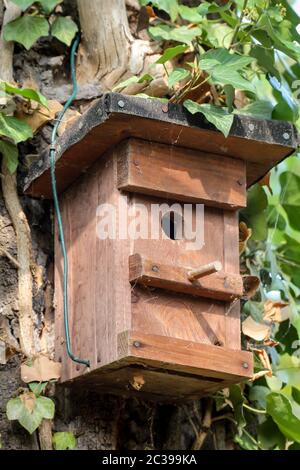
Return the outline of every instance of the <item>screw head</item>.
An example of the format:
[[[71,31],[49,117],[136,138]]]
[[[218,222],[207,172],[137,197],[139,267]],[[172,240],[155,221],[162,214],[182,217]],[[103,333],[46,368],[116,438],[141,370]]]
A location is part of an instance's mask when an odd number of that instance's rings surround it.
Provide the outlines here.
[[[40,169],[43,165],[43,160],[39,160],[38,163],[38,167],[40,167]]]
[[[133,346],[137,348],[141,347],[141,343],[138,341],[134,341],[133,344]]]
[[[250,123],[249,126],[249,130],[252,131],[253,131],[255,127],[254,124]]]
[[[122,100],[120,100],[118,101],[118,105],[120,108],[124,108],[125,104],[126,103]]]
[[[240,179],[238,180],[237,181],[238,185],[242,186],[244,183],[245,182],[241,179]]]
[[[24,183],[27,184],[29,180],[28,177],[25,177],[24,179]]]
[[[158,266],[154,265],[152,267],[152,271],[154,272],[158,272],[159,270]]]
[[[162,108],[162,112],[167,113],[168,111],[168,104],[163,104],[161,110]]]
[[[291,137],[290,136],[286,131],[283,135],[283,137],[286,141],[287,140]]]
[[[249,364],[246,362],[244,362],[243,361],[242,366],[244,369],[248,369],[249,368]]]

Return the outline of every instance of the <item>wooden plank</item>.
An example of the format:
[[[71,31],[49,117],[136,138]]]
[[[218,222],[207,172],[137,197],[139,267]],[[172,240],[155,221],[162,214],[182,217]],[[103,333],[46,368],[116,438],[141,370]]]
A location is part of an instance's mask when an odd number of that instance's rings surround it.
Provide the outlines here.
[[[57,154],[57,182],[59,194],[65,189],[83,173],[110,148],[129,137],[139,138],[172,146],[199,150],[205,152],[228,156],[247,161],[247,182],[249,186],[259,179],[272,167],[287,156],[291,154],[298,145],[296,129],[289,123],[285,122],[256,119],[245,116],[235,116],[234,123],[230,134],[227,139],[203,118],[200,114],[192,116],[182,106],[171,104],[167,109],[158,101],[126,96],[113,93],[105,95],[88,109],[81,118],[58,139]],[[49,150],[47,149],[39,162],[33,165],[24,181],[24,189],[28,194],[38,197],[52,198],[49,165]],[[124,105],[119,107],[119,101]]]
[[[248,379],[253,375],[253,360],[252,353],[245,351],[236,351],[226,348],[177,339],[163,336],[145,334],[141,332],[131,331],[122,333],[128,339],[124,344],[124,338],[120,338],[123,348],[120,352],[123,357],[130,356],[133,363],[141,363],[152,366],[173,370],[176,370],[203,376],[219,378],[225,380],[232,380],[240,381]]]
[[[224,210],[223,216],[224,224],[224,269],[229,272],[238,274],[240,271],[239,244],[239,221],[238,214]],[[226,347],[233,349],[240,349],[241,345],[240,311],[240,300],[235,300],[226,306],[225,313],[225,327]]]
[[[119,148],[118,167],[118,187],[123,190],[183,201],[190,203],[203,203],[209,206],[224,207],[230,210],[235,210],[246,206],[246,172],[245,161],[181,148],[168,145],[157,144],[143,140],[129,139]]]
[[[192,282],[188,280],[189,267],[173,266],[155,262],[151,260],[143,258],[140,254],[134,254],[129,257],[129,279],[132,284],[136,283],[140,284],[192,295],[220,300],[224,300],[231,301],[243,295],[243,283],[240,275],[223,272],[216,273]]]

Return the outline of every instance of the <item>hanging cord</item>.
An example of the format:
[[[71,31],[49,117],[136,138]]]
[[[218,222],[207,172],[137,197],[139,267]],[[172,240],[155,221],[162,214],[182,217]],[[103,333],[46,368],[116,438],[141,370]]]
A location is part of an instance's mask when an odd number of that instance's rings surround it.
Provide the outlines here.
[[[70,62],[71,70],[71,75],[73,86],[73,92],[65,104],[63,109],[59,114],[53,129],[51,138],[50,155],[51,176],[51,180],[54,204],[57,220],[59,235],[61,249],[63,257],[63,301],[64,323],[67,353],[71,360],[77,363],[86,365],[88,368],[91,363],[87,360],[81,359],[73,355],[70,337],[69,325],[68,302],[68,258],[65,241],[63,225],[59,203],[57,191],[55,171],[56,157],[56,149],[57,131],[67,110],[71,105],[77,94],[77,84],[75,70],[75,55],[80,41],[79,34],[74,40],[71,50],[71,58]]]

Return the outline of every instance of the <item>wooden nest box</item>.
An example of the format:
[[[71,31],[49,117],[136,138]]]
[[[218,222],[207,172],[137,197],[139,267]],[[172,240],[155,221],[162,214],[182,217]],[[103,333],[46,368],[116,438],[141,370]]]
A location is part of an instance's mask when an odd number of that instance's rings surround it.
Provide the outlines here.
[[[136,393],[150,399],[167,400],[194,399],[250,378],[253,372],[252,353],[241,350],[239,298],[243,297],[243,284],[239,269],[239,241],[238,210],[246,206],[246,188],[262,177],[276,164],[291,153],[298,144],[293,125],[278,121],[259,120],[244,116],[236,117],[230,136],[226,139],[199,115],[192,116],[180,106],[112,93],[103,96],[58,140],[56,174],[69,261],[69,315],[71,340],[74,354],[90,361],[90,368],[71,362],[66,353],[63,314],[62,275],[62,257],[57,232],[55,246],[55,291],[56,359],[62,362],[62,382],[66,384],[76,383],[122,394]],[[25,182],[26,193],[34,197],[52,198],[49,165],[49,155],[47,151],[44,157],[31,168]],[[200,232],[197,248],[186,234],[184,228],[188,223]],[[151,236],[152,210],[159,207],[159,224],[155,218],[159,237]],[[102,232],[105,216],[109,234],[106,239]],[[204,219],[200,208],[204,205]],[[128,227],[124,229],[125,217]]]

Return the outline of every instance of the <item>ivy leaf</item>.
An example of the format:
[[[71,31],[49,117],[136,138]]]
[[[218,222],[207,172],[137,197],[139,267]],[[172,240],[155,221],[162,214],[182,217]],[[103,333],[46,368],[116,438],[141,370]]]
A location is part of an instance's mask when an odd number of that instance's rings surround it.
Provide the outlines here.
[[[252,85],[249,81],[242,77],[240,73],[234,70],[229,67],[217,66],[211,73],[211,79],[213,83],[225,85],[231,85],[235,88],[248,91],[254,93],[256,88]]]
[[[24,405],[19,397],[11,399],[7,402],[6,408],[6,412],[8,420],[18,420],[23,410]]]
[[[112,91],[116,91],[122,89],[123,89],[132,84],[137,83],[150,82],[154,79],[153,78],[150,74],[145,73],[142,77],[132,76],[116,85],[112,88]]]
[[[179,13],[181,17],[185,20],[189,21],[191,23],[197,23],[202,21],[203,20],[203,16],[199,13],[199,11],[197,7],[191,7],[193,8],[184,5],[180,5],[179,8]]]
[[[55,407],[54,403],[50,398],[42,396],[38,396],[36,400],[36,409],[37,411],[43,418],[48,419],[53,419],[55,411]]]
[[[34,43],[42,36],[47,36],[49,32],[49,24],[47,20],[43,17],[37,16],[29,16],[25,15],[5,25],[4,30],[4,39],[7,41],[14,41],[22,44],[28,51]]]
[[[256,101],[252,103],[251,103],[243,108],[234,111],[235,114],[242,115],[254,116],[258,118],[265,119],[271,119],[272,117],[273,105],[268,101]]]
[[[234,438],[234,442],[235,442],[244,450],[249,450],[247,451],[254,450],[259,450],[259,447],[257,443],[255,443],[255,439],[252,440],[249,436],[249,435],[243,432],[241,435],[242,436],[236,435]]]
[[[172,41],[182,42],[189,45],[195,37],[200,36],[202,31],[200,27],[189,28],[186,26],[182,26],[177,28],[173,28],[167,25],[157,25],[149,28],[149,32],[154,39],[159,40],[168,40]]]
[[[300,177],[293,173],[289,172],[283,172],[280,176],[280,182],[283,196],[282,205],[288,216],[289,221],[292,228],[299,231],[300,229],[300,219],[299,215],[300,205]]]
[[[274,50],[270,49],[268,49],[260,45],[254,45],[251,49],[250,53],[251,57],[255,58],[260,67],[261,67],[279,80],[280,80],[280,75],[278,71],[275,66],[275,63]]]
[[[282,394],[273,392],[268,395],[266,399],[267,407],[267,412],[273,419],[283,434],[289,439],[300,443],[300,420],[294,415],[292,410],[292,406],[288,398]]]
[[[71,450],[75,449],[77,442],[76,444],[76,439],[72,432],[55,432],[53,436],[53,445],[55,450]]]
[[[247,193],[247,208],[242,210],[240,213],[242,217],[246,222],[248,227],[252,228],[252,239],[257,240],[265,240],[267,236],[267,230],[266,209],[268,205],[267,195],[262,187],[258,183],[249,189]]]
[[[31,434],[38,428],[41,423],[43,418],[40,414],[35,407],[31,413],[23,404],[23,406],[22,411],[18,419],[19,423]]]
[[[48,384],[48,382],[32,382],[28,383],[29,388],[36,396],[41,395],[47,386]]]
[[[48,102],[46,98],[39,92],[35,90],[28,88],[18,88],[6,82],[0,82],[0,87],[3,88],[6,93],[19,95],[23,97],[37,102],[48,109]]]
[[[35,0],[12,0],[12,2],[18,6],[22,11],[24,11],[28,8],[34,3],[35,3]]]
[[[264,448],[265,449],[272,449],[277,446],[284,451],[286,439],[270,416],[268,416],[266,420],[259,426],[258,431],[258,439]]]
[[[174,84],[186,78],[190,75],[190,71],[186,69],[182,68],[175,68],[170,74],[168,78],[168,83],[169,87],[173,87]]]
[[[43,10],[47,13],[49,14],[57,5],[63,2],[63,0],[38,0],[38,1],[41,5]]]
[[[163,64],[184,52],[188,49],[188,45],[178,45],[178,46],[167,48],[162,55],[155,63],[158,64]]]
[[[78,27],[74,21],[70,18],[60,16],[59,15],[54,22],[51,27],[51,34],[66,45],[70,46],[78,30]]]
[[[10,174],[14,174],[16,170],[18,165],[18,150],[16,146],[17,145],[12,144],[12,143],[1,140],[0,141],[0,153],[2,153],[7,168]]]
[[[233,114],[228,113],[227,109],[208,104],[200,104],[196,103],[191,100],[186,100],[183,105],[190,113],[195,114],[199,112],[202,113],[209,122],[215,125],[215,127],[223,133],[225,137],[228,137],[234,118]]]
[[[234,54],[229,53],[227,49],[221,48],[217,48],[219,49],[214,49],[207,52],[202,55],[199,62],[200,68],[205,71],[210,72],[214,71],[217,66],[221,65],[230,68],[230,70],[235,71],[241,70],[253,62],[253,58],[248,56],[243,56],[233,53]]]
[[[0,135],[7,137],[14,141],[16,144],[20,142],[25,141],[28,139],[33,137],[32,131],[29,125],[14,117],[4,115],[3,113],[0,113]]]

